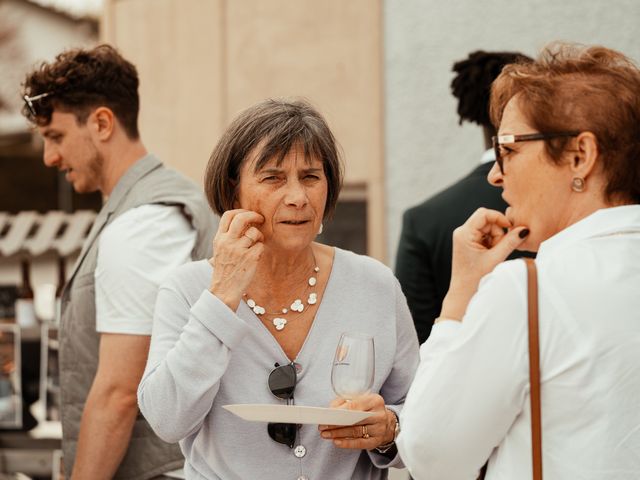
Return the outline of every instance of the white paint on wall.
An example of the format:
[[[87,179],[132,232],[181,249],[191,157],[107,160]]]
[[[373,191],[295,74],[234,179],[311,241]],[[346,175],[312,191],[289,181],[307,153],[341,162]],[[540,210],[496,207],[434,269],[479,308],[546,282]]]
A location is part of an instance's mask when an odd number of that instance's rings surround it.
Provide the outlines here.
[[[531,2],[460,0],[449,2],[430,0],[386,0],[384,7],[385,53],[385,137],[388,259],[394,264],[403,211],[448,186],[473,168],[484,150],[481,129],[474,124],[459,126],[456,111],[457,100],[450,93],[453,63],[477,49],[519,51],[534,56],[548,41],[561,40],[590,44],[601,44],[621,51],[635,60],[640,61],[640,43],[636,35],[640,9],[638,0],[565,0],[561,2],[546,0]]]

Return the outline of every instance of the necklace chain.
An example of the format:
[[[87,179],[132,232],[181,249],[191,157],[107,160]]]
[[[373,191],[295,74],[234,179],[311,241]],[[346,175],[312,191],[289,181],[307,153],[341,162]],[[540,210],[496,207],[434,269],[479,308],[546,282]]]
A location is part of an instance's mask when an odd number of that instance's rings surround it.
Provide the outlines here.
[[[254,299],[250,298],[246,292],[243,296],[246,297],[246,303],[253,311],[258,316],[266,315],[269,316],[274,316],[272,322],[277,331],[283,330],[288,322],[286,316],[293,312],[300,314],[305,310],[305,302],[300,298],[295,298],[293,302],[289,305],[284,307],[277,312],[266,312],[265,308],[257,304]],[[304,291],[303,299],[308,290],[315,289],[317,282],[317,275],[320,270],[318,266],[314,254],[313,256],[313,272],[307,280]],[[306,306],[311,306],[317,303],[317,292],[311,291],[306,299]]]

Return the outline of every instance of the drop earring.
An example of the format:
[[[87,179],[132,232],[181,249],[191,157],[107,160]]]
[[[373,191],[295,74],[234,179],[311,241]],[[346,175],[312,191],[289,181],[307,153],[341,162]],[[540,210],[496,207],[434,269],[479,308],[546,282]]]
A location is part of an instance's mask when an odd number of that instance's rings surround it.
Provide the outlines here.
[[[318,235],[321,235],[323,232],[323,223],[321,223],[321,224],[318,231]]]
[[[579,193],[584,191],[585,186],[585,182],[583,178],[579,177],[574,177],[572,180],[571,188],[574,192],[578,192]]]

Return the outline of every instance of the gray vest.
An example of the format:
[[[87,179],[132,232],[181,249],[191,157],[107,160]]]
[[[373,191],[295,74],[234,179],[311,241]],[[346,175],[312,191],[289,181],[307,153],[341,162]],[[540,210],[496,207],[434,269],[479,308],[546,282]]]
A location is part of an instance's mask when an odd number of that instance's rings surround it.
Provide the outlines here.
[[[196,243],[191,255],[193,260],[209,258],[214,232],[214,217],[208,207],[200,190],[190,181],[176,172],[166,168],[153,156],[147,155],[130,167],[117,184],[107,202],[97,216],[63,293],[60,332],[60,368],[61,408],[65,470],[69,478],[75,457],[82,412],[97,369],[100,337],[96,330],[94,275],[97,260],[98,238],[103,228],[125,211],[146,204],[163,204],[180,206],[185,216],[197,231]],[[138,413],[127,452],[115,475],[114,479],[145,480],[169,471],[182,467],[184,460],[178,445],[165,443],[155,435],[142,415]]]

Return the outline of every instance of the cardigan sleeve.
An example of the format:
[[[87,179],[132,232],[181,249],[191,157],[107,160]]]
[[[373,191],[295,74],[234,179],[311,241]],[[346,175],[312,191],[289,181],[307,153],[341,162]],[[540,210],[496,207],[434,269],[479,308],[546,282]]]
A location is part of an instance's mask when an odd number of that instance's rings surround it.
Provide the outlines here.
[[[155,311],[152,338],[147,366],[138,390],[138,402],[141,411],[157,435],[165,441],[175,443],[199,429],[210,410],[219,387],[219,383],[227,368],[232,350],[242,339],[250,327],[221,301],[206,289],[191,307],[186,300],[178,291],[164,287],[159,290]]]

